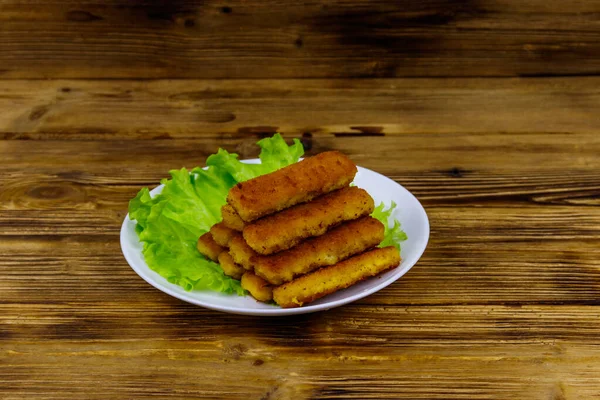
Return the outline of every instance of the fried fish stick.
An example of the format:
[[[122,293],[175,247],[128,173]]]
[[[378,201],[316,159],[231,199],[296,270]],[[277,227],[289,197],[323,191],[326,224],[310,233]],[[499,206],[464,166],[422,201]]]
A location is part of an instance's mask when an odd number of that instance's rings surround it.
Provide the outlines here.
[[[199,237],[197,244],[197,248],[200,253],[213,261],[217,261],[219,254],[226,249],[215,242],[210,232],[208,232]]]
[[[335,264],[353,255],[358,254],[381,243],[384,237],[384,225],[376,219],[368,216],[356,220],[344,223],[323,235],[309,239],[290,249],[268,256],[257,255],[249,257],[249,262],[257,275],[263,278],[273,285],[279,285],[292,280],[296,277],[310,272],[318,268]]]
[[[273,294],[273,290],[272,286],[268,284],[265,280],[257,276],[251,272],[247,271],[243,275],[241,279],[241,284],[242,288],[246,290],[257,300],[265,302],[272,300]]]
[[[252,261],[258,254],[251,249],[247,244],[243,238],[242,234],[238,233],[232,237],[229,243],[229,253],[232,257],[235,263],[240,265],[247,270],[253,270],[253,265]]]
[[[239,280],[246,271],[243,267],[235,263],[231,256],[227,251],[224,251],[218,255],[218,261],[223,270],[225,274],[235,279]]]
[[[219,245],[224,247],[228,247],[229,242],[233,236],[237,232],[227,227],[221,222],[216,224],[211,227],[210,232],[215,242]]]
[[[333,192],[307,203],[297,205],[272,215],[267,216],[247,225],[243,231],[244,238],[250,247],[260,254],[266,255],[291,248],[299,243],[305,238],[323,235],[328,229],[345,221],[353,220],[371,213],[374,208],[374,201],[366,191],[357,187],[346,187]],[[213,237],[218,241],[213,233]]]
[[[398,266],[400,262],[400,255],[398,249],[393,246],[374,249],[350,258],[334,265],[320,269],[316,271],[298,278],[274,289],[273,295],[274,301],[283,308],[298,307],[355,284],[367,278],[374,276]]]
[[[227,201],[237,212],[244,221],[249,222],[300,203],[309,201],[319,196],[349,185],[352,181],[357,171],[356,165],[342,153],[332,151],[319,154],[265,175],[235,185],[228,194]]]
[[[225,204],[221,209],[223,224],[228,228],[241,232],[245,228],[245,223],[237,213],[233,207],[229,204]]]

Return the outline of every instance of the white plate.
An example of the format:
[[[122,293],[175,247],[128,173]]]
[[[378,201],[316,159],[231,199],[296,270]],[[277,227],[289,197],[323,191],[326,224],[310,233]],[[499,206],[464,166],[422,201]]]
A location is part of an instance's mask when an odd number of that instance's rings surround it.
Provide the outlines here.
[[[402,223],[402,229],[408,234],[408,239],[402,243],[401,260],[400,266],[379,276],[368,279],[344,290],[334,293],[302,307],[285,309],[256,301],[250,296],[227,295],[208,291],[185,291],[182,287],[172,284],[148,267],[143,258],[142,246],[135,231],[135,222],[130,220],[128,214],[123,222],[120,236],[122,251],[128,263],[137,274],[154,287],[172,296],[190,303],[214,310],[238,314],[269,316],[279,316],[308,313],[331,309],[361,299],[386,287],[404,275],[419,259],[425,250],[429,236],[429,223],[425,210],[416,198],[407,190],[389,178],[365,168],[359,167],[354,183],[368,192],[374,199],[376,205],[383,201],[388,207],[392,200],[398,205],[393,216]],[[162,185],[151,191],[152,195],[158,194],[162,189]],[[251,159],[243,162],[258,163],[259,159]]]

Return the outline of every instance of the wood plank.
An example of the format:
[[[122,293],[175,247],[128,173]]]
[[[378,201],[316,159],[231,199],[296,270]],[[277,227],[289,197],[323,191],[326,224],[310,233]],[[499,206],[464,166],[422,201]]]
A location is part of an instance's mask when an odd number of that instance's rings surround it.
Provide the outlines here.
[[[362,300],[358,304],[380,306],[480,304],[485,305],[567,304],[598,305],[600,296],[600,250],[597,245],[599,232],[595,231],[596,238],[559,239],[546,232],[539,233],[540,239],[509,238],[505,244],[496,239],[482,240],[476,236],[477,229],[455,226],[451,235],[440,234],[438,229],[434,230],[429,247],[417,265],[399,281],[378,293]],[[149,302],[154,307],[178,302],[148,285],[131,270],[121,254],[116,228],[110,235],[86,234],[57,235],[3,236],[0,245],[0,268],[3,272],[0,282],[0,303],[28,306],[52,303],[76,308],[83,307],[93,312],[123,304],[122,315],[135,314],[142,303]],[[438,210],[431,210],[432,222],[439,225]],[[484,210],[480,214],[491,214],[493,210]],[[467,213],[467,217],[474,217],[476,213]],[[107,292],[112,293],[109,301],[106,297]]]
[[[296,354],[297,347],[271,346],[249,338],[230,336],[224,339],[185,342],[133,341],[94,344],[69,341],[56,341],[52,343],[17,343],[3,355],[1,382],[7,399],[29,397],[55,399],[79,395],[88,398],[124,397],[146,398],[158,396],[162,398],[220,398],[313,399],[383,398],[406,399],[479,399],[502,398],[558,399],[597,398],[597,383],[595,377],[599,355],[596,347],[555,341],[526,344],[503,343],[471,344],[467,347],[458,342],[441,345],[400,345],[387,348],[385,352],[376,352],[362,349],[325,345],[318,351],[303,351],[301,357]],[[232,371],[244,371],[242,376]]]
[[[336,148],[347,154],[358,164],[386,175],[408,188],[427,205],[446,206],[470,205],[535,207],[544,204],[569,205],[598,205],[600,156],[600,138],[595,134],[448,134],[444,135],[410,134],[373,138],[316,136],[303,139],[309,155]],[[142,186],[154,187],[174,168],[204,166],[206,158],[220,147],[239,154],[241,158],[251,158],[259,155],[255,137],[225,138],[207,136],[199,140],[79,141],[0,141],[0,152],[3,162],[0,177],[0,210],[57,210],[76,209],[81,211],[120,210]]]
[[[14,341],[43,340],[51,339],[98,342],[128,340],[168,340],[172,341],[205,340],[231,336],[253,338],[269,346],[296,347],[297,355],[313,352],[321,345],[360,347],[367,349],[383,349],[404,344],[425,344],[438,345],[455,343],[467,346],[472,343],[512,342],[517,343],[534,343],[546,340],[562,340],[573,343],[596,344],[600,328],[598,322],[600,311],[597,306],[571,305],[524,305],[520,307],[498,305],[388,306],[367,306],[356,303],[321,313],[303,316],[258,318],[250,316],[240,316],[212,311],[165,296],[162,301],[155,301],[149,296],[147,302],[130,303],[105,301],[96,305],[86,300],[69,303],[24,304],[3,302],[0,306],[3,321],[2,334]],[[212,319],[218,319],[218,324],[207,323]]]
[[[600,166],[600,136],[594,133],[584,134],[543,134],[521,133],[471,134],[458,133],[454,134],[409,134],[380,137],[348,137],[314,136],[304,140],[308,155],[334,149],[344,152],[359,165],[393,177],[401,183],[405,177],[413,185],[426,185],[430,179],[450,179],[459,190],[463,182],[478,185],[480,179],[491,185],[498,184],[490,189],[502,192],[502,184],[523,185],[527,190],[536,191],[536,183],[546,180],[565,186],[572,179],[593,190],[597,171]],[[0,140],[0,151],[5,179],[18,183],[26,173],[47,175],[50,180],[77,184],[138,185],[150,185],[167,176],[169,170],[203,166],[207,157],[221,148],[239,154],[240,158],[253,158],[258,156],[257,136],[238,138],[214,136],[182,140],[113,140],[77,141],[48,140],[42,141]],[[421,183],[417,182],[420,173],[424,174]],[[429,192],[435,199],[440,192]],[[503,174],[507,174],[507,181],[501,182]],[[292,134],[287,137],[291,143]]]
[[[124,138],[143,139],[196,138],[207,135],[228,138],[271,134],[277,130],[294,135],[374,136],[419,133],[551,133],[572,132],[597,133],[600,128],[597,116],[600,112],[600,77],[585,78],[493,79],[409,79],[271,80],[229,80],[75,81],[71,80],[43,81],[0,81],[0,138],[33,139],[111,139]]]
[[[326,4],[285,0],[267,2],[234,0],[226,2],[212,0],[171,2],[111,0],[106,2],[57,0],[44,2],[9,0],[0,4],[0,75],[4,78],[175,78],[262,78],[451,76],[581,75],[600,72],[600,30],[597,23],[600,4],[597,0],[572,2],[567,6],[540,0],[472,0],[459,2],[447,0],[380,2],[373,0],[331,1]]]
[[[599,333],[598,307],[453,307],[407,307],[369,308],[349,306],[323,313],[287,318],[260,318],[226,315],[179,303],[174,307],[141,307],[135,317],[120,316],[120,306],[91,316],[88,309],[54,305],[12,308],[2,304],[3,331],[12,341],[0,351],[0,387],[6,398],[32,397],[50,399],[76,395],[95,398],[111,396],[143,398],[159,396],[166,398],[255,398],[278,399],[388,398],[479,399],[502,398],[561,399],[592,398],[597,396],[600,353],[595,342]]]

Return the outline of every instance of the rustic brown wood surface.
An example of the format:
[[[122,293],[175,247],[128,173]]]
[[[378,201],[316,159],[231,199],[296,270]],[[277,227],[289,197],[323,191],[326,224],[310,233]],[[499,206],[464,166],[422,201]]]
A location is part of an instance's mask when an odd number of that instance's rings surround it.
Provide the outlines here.
[[[85,139],[146,139],[199,138],[198,134],[243,137],[254,134],[271,134],[278,130],[293,135],[306,134],[336,136],[429,133],[462,133],[597,133],[600,102],[600,77],[562,78],[429,79],[265,80],[160,80],[156,81],[102,80],[0,81],[0,133],[4,138]],[[469,140],[487,141],[479,135]]]
[[[555,400],[600,399],[600,10],[599,1],[444,0],[388,2],[336,0],[330,2],[185,0],[0,1],[0,399],[204,398],[209,399],[526,399]],[[120,253],[119,232],[129,201],[141,187],[156,185],[173,168],[201,166],[220,146],[245,158],[257,156],[256,141],[277,131],[302,140],[308,154],[334,149],[345,152],[358,164],[387,175],[414,193],[425,206],[431,222],[430,244],[418,264],[400,280],[372,296],[327,312],[284,318],[249,317],[219,313],[184,303],[151,287],[133,272]]]
[[[561,2],[542,0],[410,0],[385,2],[373,0],[337,0],[305,2],[290,0],[263,1],[255,0],[120,0],[90,1],[55,0],[45,1],[3,0],[0,4],[0,77],[11,78],[174,78],[277,78],[437,76],[521,76],[598,74],[600,70],[599,0]]]

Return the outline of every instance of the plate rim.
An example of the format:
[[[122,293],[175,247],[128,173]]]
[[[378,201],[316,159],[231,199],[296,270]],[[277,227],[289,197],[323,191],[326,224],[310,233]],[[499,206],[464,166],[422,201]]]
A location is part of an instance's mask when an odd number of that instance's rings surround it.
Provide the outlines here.
[[[138,266],[132,259],[131,253],[135,251],[126,241],[128,229],[135,229],[136,222],[129,219],[129,213],[127,213],[123,221],[120,232],[120,245],[124,258],[137,275],[149,284],[160,291],[180,300],[212,310],[241,315],[266,316],[279,316],[296,315],[328,310],[357,301],[381,290],[395,282],[407,273],[419,261],[427,247],[430,235],[430,224],[426,210],[417,198],[407,189],[399,183],[384,175],[364,167],[357,166],[358,171],[362,170],[378,175],[393,184],[398,186],[415,201],[423,218],[425,235],[421,248],[417,249],[417,255],[412,263],[403,267],[401,263],[397,268],[401,268],[396,274],[371,288],[359,293],[330,302],[293,308],[275,308],[254,309],[242,307],[233,307],[226,305],[220,305],[204,301],[187,294],[192,292],[180,293],[167,286],[172,285],[180,287],[169,282],[163,277],[148,266],[142,256],[143,266]],[[147,276],[144,272],[150,272],[169,284],[165,285]],[[252,164],[259,163],[260,159],[248,159],[239,161]],[[161,189],[164,185],[160,184],[151,190],[151,194]],[[148,271],[141,272],[137,270],[144,268]],[[375,276],[368,279],[375,279]]]

